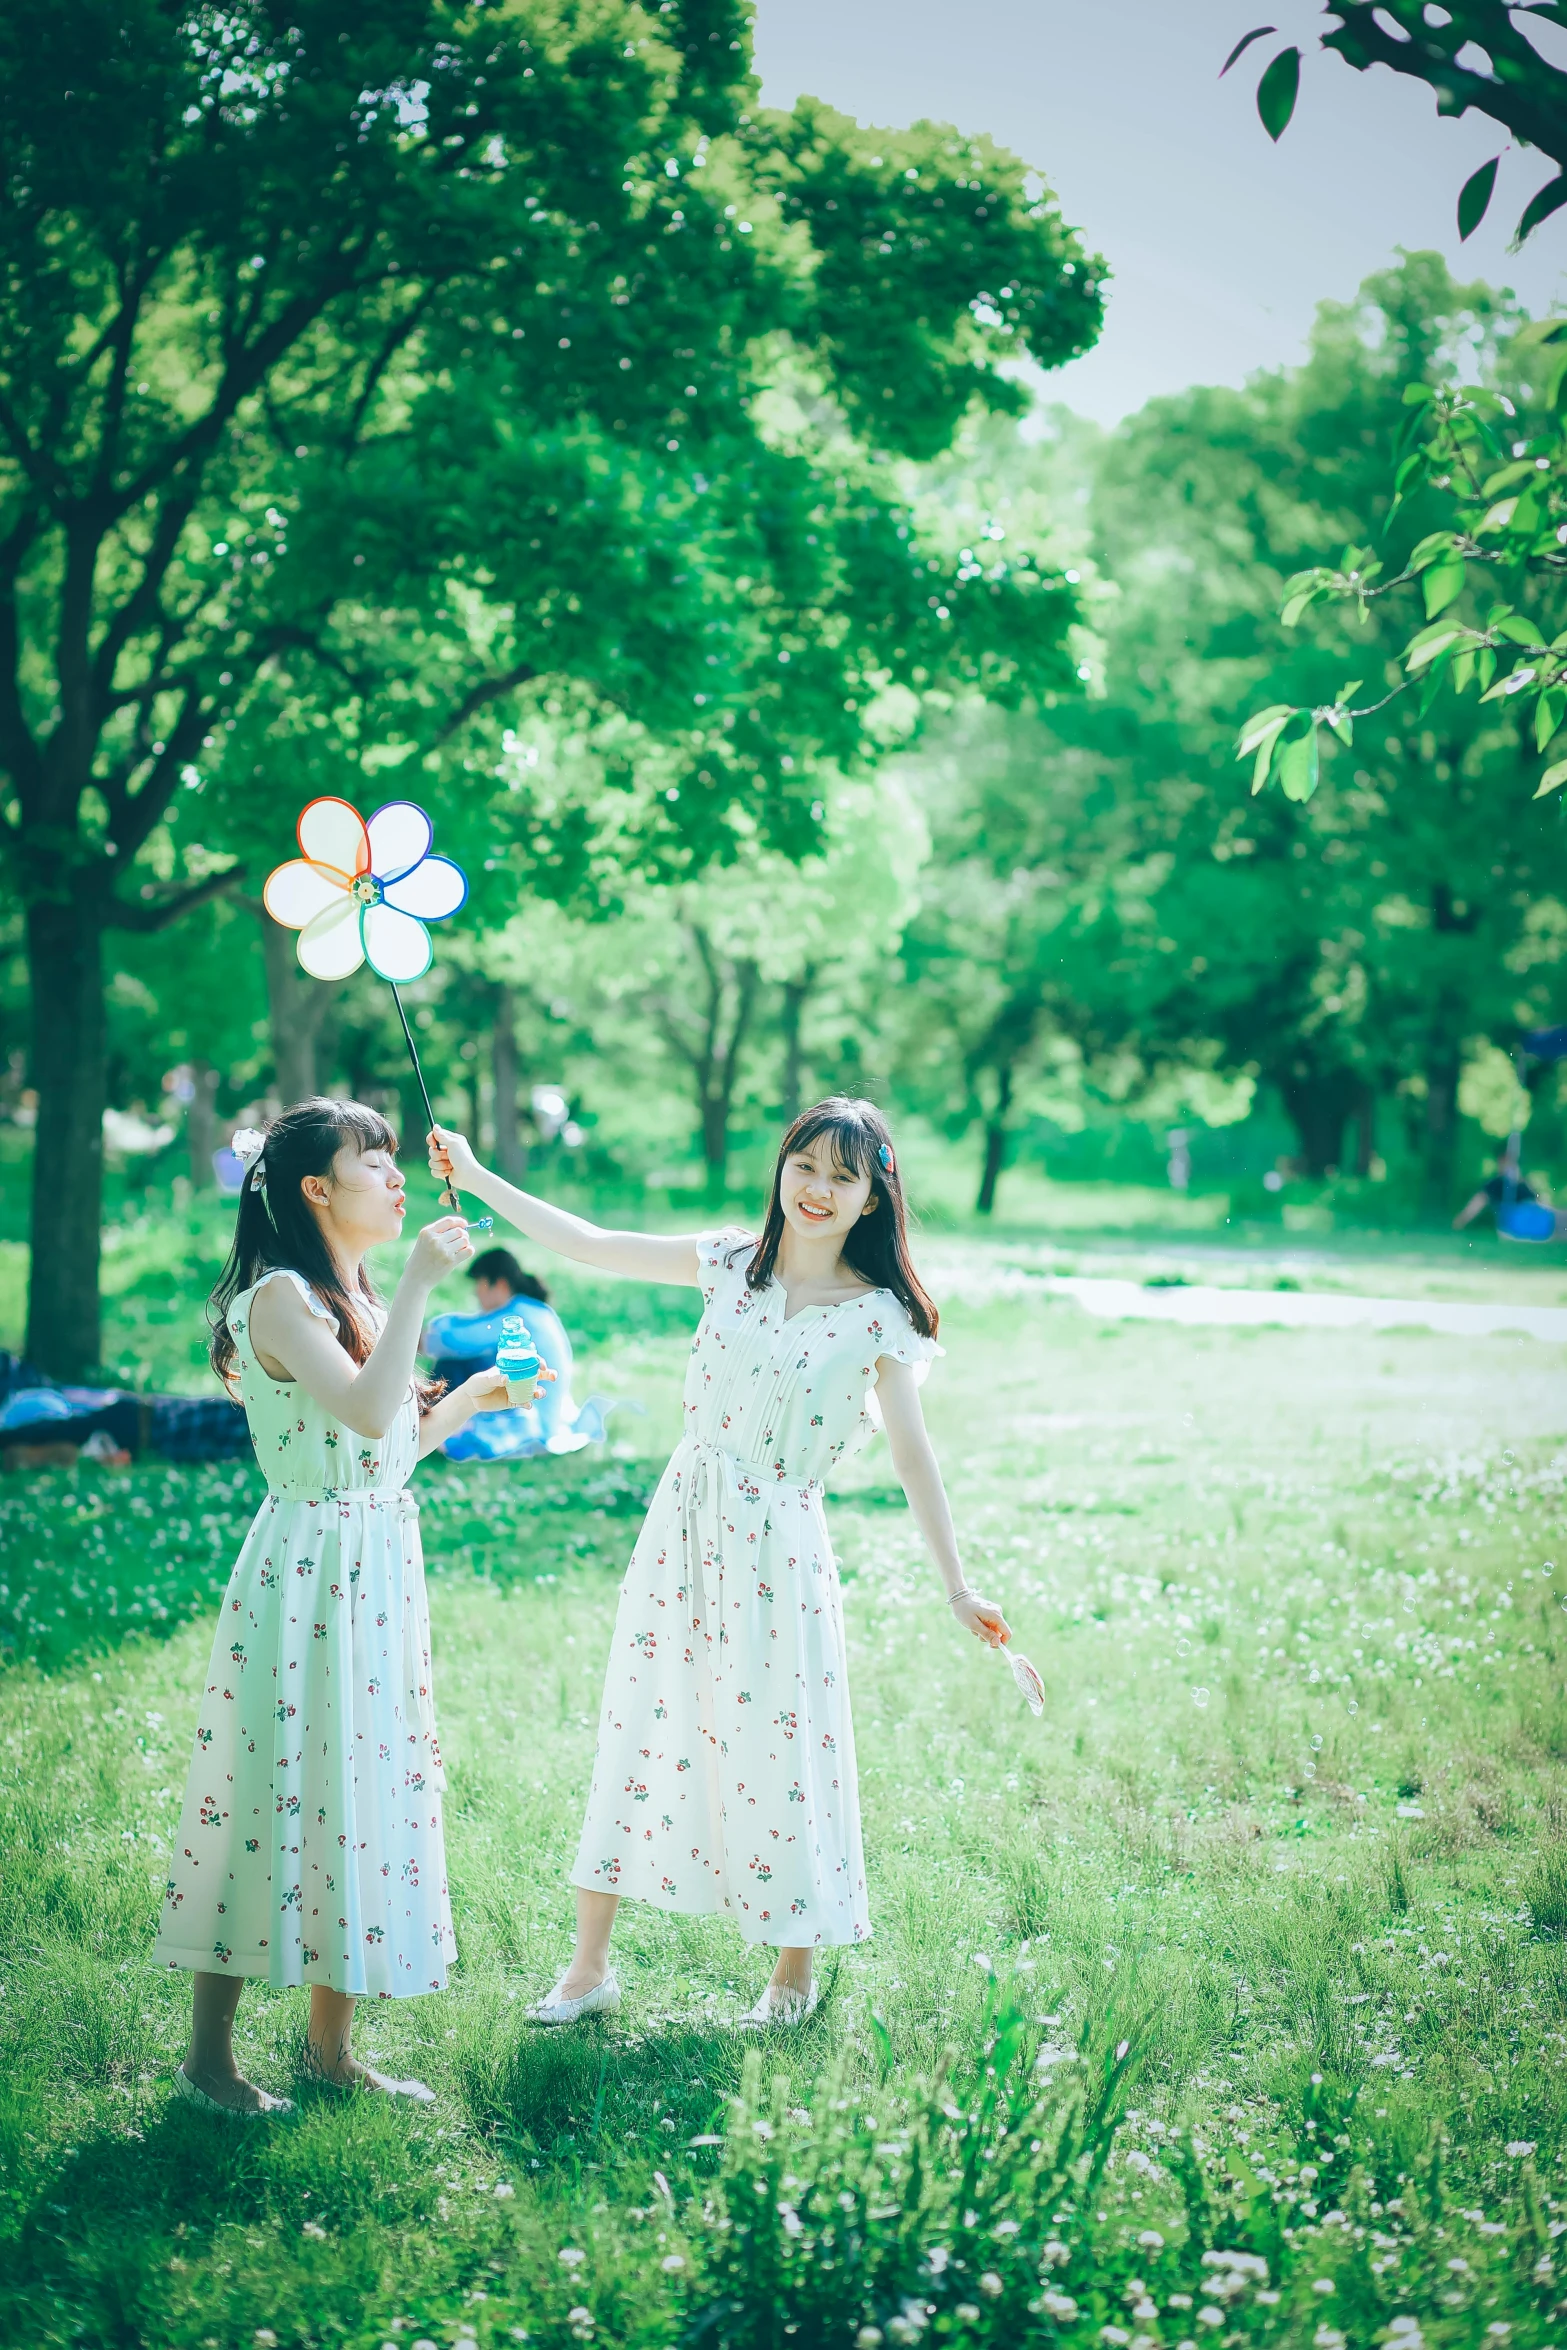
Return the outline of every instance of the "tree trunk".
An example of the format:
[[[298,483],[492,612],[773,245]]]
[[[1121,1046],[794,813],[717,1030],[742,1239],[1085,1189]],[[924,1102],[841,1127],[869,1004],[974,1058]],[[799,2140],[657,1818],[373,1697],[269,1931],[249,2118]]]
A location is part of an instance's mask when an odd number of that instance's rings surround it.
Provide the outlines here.
[[[296,934],[275,922],[255,900],[250,902],[260,921],[276,1093],[285,1107],[318,1093],[317,1041],[333,996],[330,984],[309,978],[297,965]]]
[[[1445,1036],[1435,1049],[1427,1068],[1421,1210],[1428,1219],[1445,1223],[1452,1214],[1458,1128],[1459,1056],[1456,1047]]]
[[[1006,1118],[1011,1105],[1013,1078],[1010,1065],[1003,1065],[997,1074],[997,1094],[995,1110],[985,1127],[985,1151],[981,1182],[976,1202],[976,1212],[987,1217],[993,1213],[1000,1175],[1003,1169],[1007,1139]]]
[[[217,1147],[217,1124],[215,1098],[219,1080],[219,1071],[198,1058],[191,1066],[193,1090],[186,1112],[186,1136],[190,1181],[196,1191],[213,1188],[214,1180],[213,1155]]]
[[[668,1043],[689,1065],[695,1077],[707,1196],[712,1203],[722,1200],[727,1182],[728,1128],[743,1047],[750,1029],[760,977],[757,965],[747,958],[728,962],[717,953],[705,929],[693,923],[691,934],[706,983],[706,999],[697,1033],[665,1008],[660,1019]]]
[[[75,1378],[97,1369],[101,1358],[99,1282],[104,1116],[107,1078],[103,980],[103,925],[96,893],[35,899],[26,912],[32,1008],[31,1077],[39,1097],[32,1188],[29,1300],[25,1351],[30,1362],[55,1378]]]
[[[1280,1078],[1281,1099],[1298,1136],[1300,1161],[1305,1173],[1319,1178],[1338,1171],[1342,1163],[1343,1131],[1352,1113],[1360,1109],[1362,1082],[1346,1069],[1297,1064]]]
[[[784,1049],[781,1108],[785,1125],[793,1123],[802,1109],[803,1070],[802,1029],[803,1010],[815,985],[817,967],[810,963],[798,977],[783,983],[781,1021]]]
[[[1376,1094],[1368,1083],[1362,1089],[1354,1113],[1355,1128],[1354,1171],[1358,1178],[1369,1178],[1375,1154]]]
[[[493,1115],[496,1163],[504,1179],[519,1184],[526,1178],[528,1153],[519,1117],[519,1060],[515,1033],[512,991],[503,986],[496,990],[492,1044]]]

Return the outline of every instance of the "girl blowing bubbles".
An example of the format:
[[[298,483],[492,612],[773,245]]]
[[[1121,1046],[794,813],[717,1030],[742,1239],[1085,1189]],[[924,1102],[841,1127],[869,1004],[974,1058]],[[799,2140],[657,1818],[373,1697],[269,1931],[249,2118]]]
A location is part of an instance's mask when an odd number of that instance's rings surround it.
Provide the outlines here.
[[[505,1406],[505,1380],[486,1370],[436,1401],[414,1382],[414,1357],[429,1291],[473,1253],[462,1219],[446,1216],[420,1231],[388,1310],[363,1269],[367,1250],[400,1237],[406,1205],[392,1131],[377,1112],[354,1103],[313,1098],[286,1110],[265,1133],[235,1137],[248,1164],[232,1250],[214,1293],[213,1367],[243,1402],[267,1490],[223,1598],[156,1948],[161,1964],[194,1971],[194,2031],[174,2085],[184,2099],[209,2110],[251,2115],[289,2110],[239,2073],[231,2032],[245,1978],[311,1987],[306,2066],[325,2082],[431,2100],[422,2083],[386,2079],[351,2055],[349,2034],[357,1996],[399,1997],[442,1988],[454,1949],[443,1855],[440,1761],[431,1695],[430,1636],[416,1507],[405,1486],[414,1464],[481,1409]]]
[[[799,1116],[783,1140],[763,1233],[680,1237],[603,1230],[522,1193],[478,1166],[466,1140],[436,1127],[431,1168],[485,1200],[535,1242],[611,1273],[700,1287],[705,1304],[685,1385],[685,1432],[663,1476],[622,1586],[606,1682],[593,1780],[572,1879],[577,1891],[577,1947],[571,1964],[535,2016],[553,2024],[619,2005],[608,1945],[618,1902],[627,1895],[676,1912],[733,1914],[746,1940],[778,1949],[773,1975],[747,2022],[800,2022],[814,2007],[813,1950],[866,1938],[869,1928],[840,1593],[823,1510],[823,1478],[872,1433],[871,1389],[888,1434],[894,1464],[960,1625],[994,1647],[1011,1638],[1001,1611],[966,1588],[942,1480],[923,1423],[916,1377],[936,1351],[937,1313],[909,1261],[904,1198],[887,1127],[871,1102],[834,1097]]]

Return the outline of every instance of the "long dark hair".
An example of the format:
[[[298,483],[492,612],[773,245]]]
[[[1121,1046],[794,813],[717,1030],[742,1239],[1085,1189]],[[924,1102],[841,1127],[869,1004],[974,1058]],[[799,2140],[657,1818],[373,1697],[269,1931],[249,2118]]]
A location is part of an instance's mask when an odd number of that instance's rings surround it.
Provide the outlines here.
[[[397,1135],[381,1113],[361,1103],[314,1096],[286,1108],[265,1130],[262,1157],[247,1170],[240,1196],[234,1243],[208,1302],[211,1366],[231,1389],[237,1352],[226,1318],[232,1302],[271,1269],[289,1269],[301,1274],[338,1323],[338,1339],[357,1364],[365,1362],[376,1340],[372,1311],[382,1302],[363,1265],[351,1293],[300,1186],[307,1176],[330,1177],[337,1153],[345,1147],[396,1153]],[[423,1409],[442,1389],[416,1382]]]
[[[874,1209],[857,1220],[843,1246],[842,1258],[863,1280],[898,1297],[917,1333],[934,1339],[939,1327],[938,1311],[914,1269],[909,1250],[906,1199],[888,1125],[876,1105],[865,1099],[835,1095],[802,1112],[787,1130],[778,1153],[769,1208],[760,1239],[747,1268],[747,1286],[756,1291],[772,1278],[785,1227],[781,1198],[781,1179],[788,1158],[826,1138],[843,1174],[870,1176]]]

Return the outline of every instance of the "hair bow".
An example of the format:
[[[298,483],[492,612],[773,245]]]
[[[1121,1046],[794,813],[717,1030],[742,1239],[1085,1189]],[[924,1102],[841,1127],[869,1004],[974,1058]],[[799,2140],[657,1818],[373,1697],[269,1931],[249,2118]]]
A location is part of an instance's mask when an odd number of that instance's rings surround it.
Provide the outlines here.
[[[262,1156],[265,1145],[265,1137],[262,1131],[251,1128],[244,1128],[234,1131],[229,1148],[248,1172]]]

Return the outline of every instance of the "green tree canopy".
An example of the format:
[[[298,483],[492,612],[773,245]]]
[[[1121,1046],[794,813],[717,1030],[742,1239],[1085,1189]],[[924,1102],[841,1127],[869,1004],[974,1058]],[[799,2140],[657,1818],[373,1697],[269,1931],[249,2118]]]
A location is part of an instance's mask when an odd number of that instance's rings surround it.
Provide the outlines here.
[[[27,919],[39,1096],[29,1351],[51,1369],[96,1358],[104,931],[156,927],[231,880],[234,848],[263,868],[285,848],[277,818],[322,778],[416,758],[479,870],[607,892],[620,862],[686,869],[752,835],[797,853],[821,824],[814,766],[854,764],[877,696],[962,682],[1014,698],[1070,676],[1061,645],[1073,597],[1028,558],[956,561],[924,549],[893,491],[888,462],[939,448],[971,404],[1016,411],[1015,359],[1060,362],[1094,337],[1100,273],[1014,157],[937,125],[872,134],[811,101],[784,115],[758,108],[738,0],[514,0],[495,6],[392,0],[369,15],[332,0],[215,11],[180,0],[70,0],[0,26],[0,747],[4,852]],[[502,788],[471,730],[533,691],[603,728],[597,800],[568,808]]]

